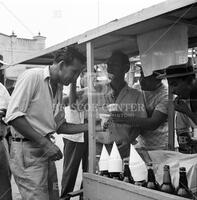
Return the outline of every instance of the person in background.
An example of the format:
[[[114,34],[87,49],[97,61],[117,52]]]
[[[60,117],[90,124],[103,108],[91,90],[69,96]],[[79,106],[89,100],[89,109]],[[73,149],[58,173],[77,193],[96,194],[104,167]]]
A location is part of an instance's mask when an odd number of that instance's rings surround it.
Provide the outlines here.
[[[9,101],[10,97],[9,93],[8,92],[4,86],[0,82],[0,199],[5,200],[12,200],[12,191],[11,187],[10,178],[11,177],[8,159],[8,153],[5,146],[5,139],[4,139],[6,135],[6,125],[4,121],[4,119]]]
[[[52,200],[59,199],[59,194],[57,182],[57,175],[54,161],[58,160],[62,158],[62,154],[60,150],[50,139],[52,134],[56,132],[59,134],[74,134],[88,130],[88,124],[70,124],[66,122],[62,102],[62,86],[65,85],[67,86],[71,83],[76,81],[84,66],[85,58],[77,49],[71,47],[67,47],[56,52],[53,63],[51,66],[41,69],[38,68],[26,70],[17,81],[8,106],[6,115],[5,122],[11,125],[12,139],[10,154],[10,160],[11,170],[23,199],[28,200]]]
[[[88,164],[88,134],[86,133],[81,133],[72,136],[68,135],[63,135],[64,149],[64,158],[63,167],[61,195],[61,199],[64,200],[65,198],[69,200],[68,193],[73,191],[76,181],[81,160],[82,162],[82,170],[83,172],[87,172]],[[69,106],[66,107],[67,113],[69,113],[70,117],[70,123],[80,123],[84,121],[85,114],[84,108],[80,107],[79,100],[80,102],[80,97],[79,92],[77,95],[76,87],[76,83],[72,83],[70,86],[69,102]],[[82,72],[80,76],[80,84],[81,88],[83,88],[87,87],[87,80],[86,73]],[[85,119],[86,121],[87,123],[87,119]],[[80,198],[82,198],[81,195]]]
[[[135,85],[135,88],[142,90],[144,101],[145,107],[147,114],[146,118],[131,116],[133,117],[122,115],[122,117],[113,117],[114,122],[119,123],[128,124],[132,127],[138,127],[143,130],[137,139],[138,143],[135,147],[144,148],[147,150],[163,149],[167,149],[168,139],[168,126],[167,122],[168,110],[168,90],[167,86],[162,83],[161,79],[158,79],[157,77],[161,71],[155,71],[149,76],[145,77],[141,67],[141,76],[139,80],[139,85]]]
[[[185,64],[181,64],[183,65],[175,65],[169,66],[166,70],[166,75],[163,77],[167,78],[169,86],[171,86],[173,95],[174,94],[178,96],[177,97],[174,102],[174,106],[176,111],[185,115],[191,120],[191,122],[197,125],[197,113],[196,115],[197,109],[197,82],[195,76],[196,71],[194,70],[193,66]]]
[[[176,124],[177,135],[179,136],[179,132],[191,132],[191,129],[193,129],[193,135],[197,127],[197,82],[196,77],[195,75],[196,71],[192,65],[192,64],[188,62],[189,63],[177,65],[172,65],[167,68],[166,67],[165,74],[159,77],[162,78],[167,78],[168,83],[170,88],[172,88],[172,93],[177,96],[176,97],[174,101],[174,109],[177,111]],[[197,151],[197,147],[195,151],[196,153]]]

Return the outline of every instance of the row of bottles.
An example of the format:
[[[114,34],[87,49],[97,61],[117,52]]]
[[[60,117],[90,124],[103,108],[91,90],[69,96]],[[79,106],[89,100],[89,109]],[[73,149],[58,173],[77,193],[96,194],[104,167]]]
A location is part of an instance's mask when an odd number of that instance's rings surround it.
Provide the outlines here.
[[[174,187],[171,180],[170,169],[169,165],[165,165],[163,171],[163,182],[160,186],[156,180],[152,164],[145,165],[144,161],[141,158],[133,146],[131,144],[130,160],[124,160],[123,169],[122,166],[122,159],[120,164],[120,155],[116,155],[113,153],[118,153],[117,147],[114,142],[113,148],[116,150],[111,149],[113,152],[109,155],[104,145],[103,148],[100,159],[99,164],[100,175],[133,184],[155,190],[161,191],[166,193],[173,194],[183,197],[188,198],[192,198],[192,192],[189,190],[188,185],[186,173],[186,167],[180,167],[179,172],[180,176],[179,180],[179,184],[177,188]],[[131,161],[131,158],[135,158],[135,161]],[[113,156],[110,155],[113,154]]]

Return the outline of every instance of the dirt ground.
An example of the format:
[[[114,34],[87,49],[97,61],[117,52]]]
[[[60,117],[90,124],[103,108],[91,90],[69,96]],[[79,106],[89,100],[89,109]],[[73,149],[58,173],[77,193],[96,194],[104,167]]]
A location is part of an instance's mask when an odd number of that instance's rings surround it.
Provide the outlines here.
[[[61,190],[61,179],[63,168],[63,159],[61,160],[56,162],[57,171],[58,175],[58,180],[59,190]],[[13,200],[21,200],[21,197],[16,184],[13,178],[12,179],[12,186]],[[80,188],[80,186],[82,177],[82,173],[81,166],[78,173],[76,184],[75,186],[75,190],[81,189]],[[62,137],[58,135],[54,136],[56,137],[56,143],[60,148],[62,152],[63,149],[63,144]],[[78,197],[74,197],[76,198],[72,198],[72,200],[78,200]]]

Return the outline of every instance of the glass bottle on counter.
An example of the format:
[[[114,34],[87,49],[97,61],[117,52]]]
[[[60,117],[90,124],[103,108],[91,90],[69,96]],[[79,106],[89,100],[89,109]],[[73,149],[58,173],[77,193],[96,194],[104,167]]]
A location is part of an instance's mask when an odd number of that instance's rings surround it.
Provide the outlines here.
[[[124,175],[123,173],[124,176],[123,181],[129,183],[134,183],[134,181],[131,174],[129,167],[129,161],[128,160],[124,160]]]
[[[191,198],[192,200],[192,194],[188,187],[188,183],[186,173],[186,169],[185,167],[181,167],[179,170],[180,177],[179,178],[179,185],[176,191],[176,194],[179,196],[187,198]]]
[[[146,187],[150,189],[159,190],[160,190],[160,187],[158,183],[155,178],[155,176],[152,165],[151,163],[147,165],[148,169],[148,176],[147,183]]]
[[[161,191],[172,194],[176,193],[175,192],[174,186],[172,184],[171,180],[170,169],[169,165],[165,165],[164,167],[163,178],[163,182],[161,186]]]

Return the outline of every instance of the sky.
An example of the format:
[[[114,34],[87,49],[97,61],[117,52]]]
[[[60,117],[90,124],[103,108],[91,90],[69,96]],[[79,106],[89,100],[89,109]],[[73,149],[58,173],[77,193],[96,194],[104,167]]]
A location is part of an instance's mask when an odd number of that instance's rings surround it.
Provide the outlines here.
[[[46,42],[46,47],[51,46],[75,36],[103,24],[107,23],[111,21],[128,15],[142,9],[164,1],[165,0],[0,0],[0,20],[1,18],[0,32],[11,36],[12,30],[19,38],[31,38],[34,36],[38,35],[38,31],[43,36],[47,37]]]

